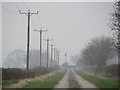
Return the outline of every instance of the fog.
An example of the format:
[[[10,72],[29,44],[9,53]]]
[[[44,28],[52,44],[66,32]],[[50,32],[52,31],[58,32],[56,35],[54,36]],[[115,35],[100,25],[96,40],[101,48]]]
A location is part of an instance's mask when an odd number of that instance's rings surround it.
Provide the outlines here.
[[[22,69],[26,68],[26,54],[23,50],[17,49],[19,50],[15,50],[11,52],[10,52],[4,60],[2,65],[3,65],[4,68],[24,68]],[[33,68],[39,67],[40,65],[40,51],[38,50],[31,50],[30,52],[29,67],[30,68],[32,69]],[[42,61],[41,66],[43,67],[47,67],[47,53],[45,50],[42,55],[42,58],[41,63]],[[54,57],[52,61],[53,63],[52,62],[53,65],[52,66],[54,66],[58,65],[58,60],[56,56],[55,59],[56,60],[54,63]],[[49,55],[48,67],[51,67],[51,63],[51,59]]]
[[[31,27],[30,32],[31,30],[30,50],[39,50],[39,33],[35,32],[34,33],[34,28],[37,29],[41,28],[46,29],[48,29],[48,32],[43,34],[43,38],[54,38],[52,39],[54,40],[49,43],[57,45],[55,46],[60,52],[60,64],[64,63],[65,61],[65,53],[67,52],[68,62],[71,63],[70,61],[70,57],[75,55],[79,53],[86,45],[91,39],[102,35],[109,36],[111,35],[109,27],[110,17],[111,19],[111,14],[113,11],[113,3],[111,2],[85,2],[87,3],[79,2],[58,2],[60,3],[54,2],[45,2],[47,3],[41,2],[37,3],[29,2],[20,3],[12,2],[4,2],[2,6],[2,43],[3,59],[2,57],[3,63],[5,59],[6,59],[10,52],[11,52],[18,49],[23,50],[26,54],[27,26],[27,17],[24,15],[19,14],[19,10],[20,10],[26,13],[28,8],[33,12],[39,11],[39,15],[32,15],[31,18]],[[43,41],[43,51],[46,51],[46,43],[47,42]],[[36,57],[32,57],[30,58],[34,58]],[[11,62],[9,63],[12,63],[12,59]]]

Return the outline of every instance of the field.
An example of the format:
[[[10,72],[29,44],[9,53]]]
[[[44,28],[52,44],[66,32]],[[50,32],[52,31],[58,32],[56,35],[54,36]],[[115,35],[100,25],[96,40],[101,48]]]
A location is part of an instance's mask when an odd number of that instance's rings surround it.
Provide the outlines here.
[[[118,84],[120,84],[117,82],[120,82],[119,80],[110,79],[106,78],[101,78],[96,75],[88,75],[85,73],[79,70],[75,70],[77,73],[79,75],[86,80],[96,85],[97,87],[103,89],[101,90],[106,90],[106,88],[118,88]]]

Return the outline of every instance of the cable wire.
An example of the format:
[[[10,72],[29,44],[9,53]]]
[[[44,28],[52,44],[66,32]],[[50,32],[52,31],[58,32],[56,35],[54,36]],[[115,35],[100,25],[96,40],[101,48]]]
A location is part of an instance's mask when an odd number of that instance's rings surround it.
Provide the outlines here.
[[[15,11],[13,11],[2,5],[2,8],[6,11],[12,14],[19,14]]]
[[[19,12],[20,8],[14,3],[16,2],[12,2],[13,6],[17,8]],[[26,24],[23,17],[21,15],[22,21],[24,24],[25,25]]]
[[[22,2],[25,8],[27,8],[29,10],[28,6],[24,3],[26,2]]]
[[[21,9],[14,3],[16,2],[12,2],[13,5],[19,10]]]

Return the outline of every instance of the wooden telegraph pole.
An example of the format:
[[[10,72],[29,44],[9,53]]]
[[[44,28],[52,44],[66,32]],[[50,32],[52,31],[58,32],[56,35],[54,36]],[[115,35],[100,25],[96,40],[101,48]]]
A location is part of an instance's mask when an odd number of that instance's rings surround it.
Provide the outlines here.
[[[19,10],[20,15],[21,14],[25,14],[28,18],[28,26],[27,39],[27,70],[29,70],[29,50],[30,38],[30,16],[32,16],[34,14],[38,14],[39,12],[38,11],[35,13],[31,13],[29,9],[28,12],[21,12],[21,10]]]
[[[56,53],[56,50],[54,46],[54,65],[55,67],[55,63],[56,55],[55,57]]]
[[[65,61],[67,65],[67,53],[65,53]]]
[[[43,32],[47,32],[47,30],[44,30],[40,28],[39,30],[34,29],[34,31],[41,33],[40,34],[40,67],[41,67],[42,55],[42,34]]]
[[[52,44],[50,45],[51,47],[51,67],[52,69],[52,65],[53,57],[53,46],[56,46]]]
[[[56,55],[55,59],[56,57],[56,63],[58,67],[59,65],[59,52],[57,48],[55,51],[55,57]]]
[[[48,69],[48,65],[49,55],[49,41],[52,41],[54,39],[45,39],[43,40],[47,41],[47,67]]]
[[[58,53],[58,66],[60,66],[59,63],[59,50]]]

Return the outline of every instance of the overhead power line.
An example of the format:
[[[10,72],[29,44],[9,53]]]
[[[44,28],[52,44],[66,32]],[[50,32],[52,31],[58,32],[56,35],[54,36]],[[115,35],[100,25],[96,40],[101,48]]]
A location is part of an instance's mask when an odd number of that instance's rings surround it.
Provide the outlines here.
[[[2,8],[6,11],[12,14],[18,14],[18,12],[16,11],[12,11],[14,10],[9,9],[5,6],[2,5]]]
[[[12,3],[18,10],[19,12],[20,8],[14,3],[16,2],[12,2]]]
[[[27,8],[29,10],[28,6],[24,3],[26,2],[22,2],[25,8]]]

